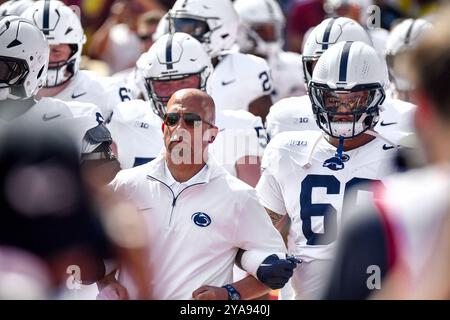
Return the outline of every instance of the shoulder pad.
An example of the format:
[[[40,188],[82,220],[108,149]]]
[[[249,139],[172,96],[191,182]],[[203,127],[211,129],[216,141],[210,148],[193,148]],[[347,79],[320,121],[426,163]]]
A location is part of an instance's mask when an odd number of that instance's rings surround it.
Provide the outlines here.
[[[93,145],[102,143],[106,142],[110,144],[111,142],[112,144],[112,138],[109,130],[102,124],[97,125],[97,126],[90,129],[86,132],[85,137],[86,141]]]

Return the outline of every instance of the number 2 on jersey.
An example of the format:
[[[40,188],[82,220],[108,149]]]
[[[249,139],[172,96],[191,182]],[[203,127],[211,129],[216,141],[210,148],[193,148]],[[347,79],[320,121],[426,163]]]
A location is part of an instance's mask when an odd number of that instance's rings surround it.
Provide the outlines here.
[[[337,239],[337,222],[338,217],[336,208],[329,203],[312,203],[312,193],[314,188],[325,188],[328,195],[340,195],[341,182],[335,176],[327,175],[309,175],[301,182],[300,205],[300,217],[302,221],[302,231],[307,241],[307,245],[327,245],[333,242]],[[363,190],[368,191],[369,182],[374,182],[375,180],[360,178],[353,178],[345,184],[342,214],[343,214],[356,205],[357,199],[357,191]],[[323,217],[323,233],[317,233],[313,232],[311,224],[312,217]]]
[[[271,91],[272,87],[271,81],[269,75],[267,71],[263,71],[263,72],[259,74],[259,79],[262,80],[262,84],[263,92],[267,92]]]

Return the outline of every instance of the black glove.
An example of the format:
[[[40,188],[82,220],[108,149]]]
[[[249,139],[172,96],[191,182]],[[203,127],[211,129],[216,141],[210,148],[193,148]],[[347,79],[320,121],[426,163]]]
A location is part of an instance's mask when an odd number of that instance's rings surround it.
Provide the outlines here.
[[[301,261],[292,256],[280,260],[277,255],[273,254],[268,256],[259,267],[257,271],[257,276],[260,281],[272,289],[279,289],[283,287],[293,275],[293,271],[296,267]]]

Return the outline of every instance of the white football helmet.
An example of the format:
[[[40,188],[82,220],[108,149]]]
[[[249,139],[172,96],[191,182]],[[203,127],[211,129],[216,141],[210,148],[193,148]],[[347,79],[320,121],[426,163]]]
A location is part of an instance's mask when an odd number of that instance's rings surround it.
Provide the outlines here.
[[[201,42],[211,58],[218,56],[222,51],[231,49],[236,40],[239,21],[238,16],[230,0],[177,0],[172,8],[169,12],[170,29],[172,33],[177,32],[186,32]]]
[[[242,52],[249,53],[253,53],[264,56],[271,56],[281,50],[283,45],[282,34],[285,24],[285,17],[279,4],[274,0],[235,0],[234,6],[240,18],[242,26],[241,29],[245,31],[238,34],[238,43]],[[264,33],[266,33],[266,39],[264,39]]]
[[[166,34],[170,33],[169,22],[168,14],[166,13],[160,20],[155,31],[152,36],[152,41],[155,42],[162,36],[165,34]]]
[[[394,27],[390,33],[386,45],[386,59],[389,69],[389,75],[391,82],[393,82],[397,90],[403,91],[407,91],[412,89],[410,82],[405,74],[404,55],[414,49],[418,44],[426,32],[432,28],[432,24],[424,19],[406,19]]]
[[[27,9],[31,6],[33,5],[34,1],[32,0],[9,0],[0,5],[0,16],[4,16],[9,15],[19,16]]]
[[[16,16],[5,16],[0,19],[0,100],[12,99],[17,100],[32,97],[45,83],[48,65],[49,51],[49,47],[45,38],[41,31],[37,28],[29,21],[23,18]]]
[[[202,44],[190,35],[185,33],[177,32],[177,33],[164,35],[157,40],[147,52],[141,55],[136,64],[138,72],[142,78],[148,97],[152,102],[153,111],[159,116],[163,118],[166,112],[166,106],[171,94],[162,96],[158,92],[157,85],[164,82],[184,79],[193,75],[198,75],[199,77],[197,88],[207,92],[207,87],[208,79],[211,74],[213,69],[210,58],[203,48]]]
[[[327,50],[319,59],[313,73],[312,79],[309,85],[309,95],[317,124],[327,135],[337,138],[349,139],[359,135],[374,127],[379,118],[380,106],[385,98],[384,86],[387,79],[387,67],[385,63],[378,55],[374,48],[362,42],[349,42],[340,43]],[[347,111],[342,111],[342,106]]]
[[[22,16],[32,21],[45,35],[50,45],[68,44],[72,50],[72,54],[67,60],[50,63],[45,87],[56,87],[70,80],[79,70],[82,49],[86,39],[79,17],[71,8],[60,1],[56,0],[48,1],[41,0],[34,3],[34,5],[24,12]]]
[[[349,18],[343,17],[337,18],[329,18],[322,21],[319,25],[315,27],[308,37],[305,43],[302,54],[303,68],[305,79],[305,84],[308,84],[311,78],[315,63],[324,52],[331,47],[336,44],[343,41],[361,41],[372,47],[373,45],[369,35],[359,23]]]

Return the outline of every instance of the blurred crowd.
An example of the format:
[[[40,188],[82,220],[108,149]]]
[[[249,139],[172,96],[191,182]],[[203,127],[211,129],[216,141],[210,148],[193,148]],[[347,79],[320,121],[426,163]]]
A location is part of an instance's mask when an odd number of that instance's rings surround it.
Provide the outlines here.
[[[99,1],[65,0],[66,5],[74,5],[79,7],[81,20],[87,37],[87,41],[83,49],[84,58],[83,65],[84,69],[93,69],[105,75],[111,75],[134,66],[135,62],[141,53],[146,51],[152,43],[152,37],[161,18],[172,6],[176,2],[172,0],[103,0]],[[278,0],[286,19],[286,27],[284,31],[284,50],[301,53],[303,41],[308,31],[327,17],[335,15],[349,17],[364,24],[371,14],[370,5],[377,5],[381,10],[380,28],[389,30],[400,20],[410,17],[414,18],[423,17],[433,14],[442,0]]]

